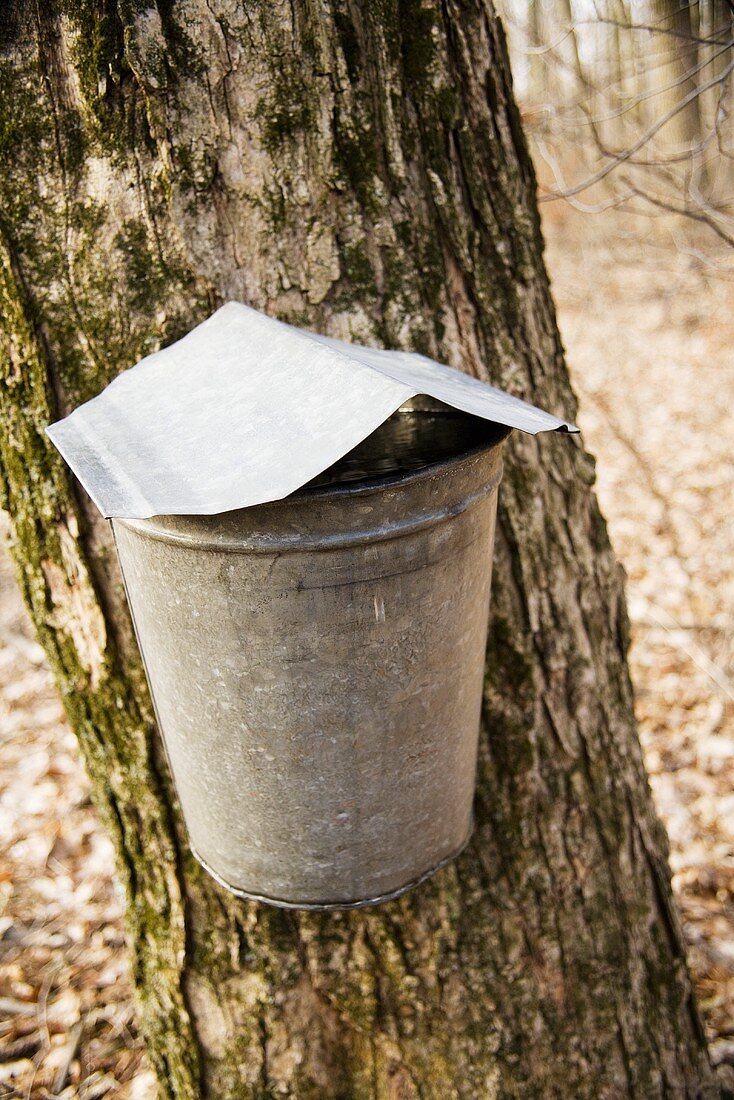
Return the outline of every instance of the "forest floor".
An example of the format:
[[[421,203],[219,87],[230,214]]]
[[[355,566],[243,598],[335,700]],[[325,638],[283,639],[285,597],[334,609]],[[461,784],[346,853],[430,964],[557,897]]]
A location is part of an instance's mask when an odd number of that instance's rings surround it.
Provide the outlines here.
[[[624,220],[620,215],[582,216],[560,206],[545,208],[548,257],[564,339],[581,405],[579,421],[598,463],[598,489],[617,552],[626,567],[633,639],[631,656],[641,734],[657,807],[670,835],[673,881],[689,947],[689,957],[715,1061],[734,1062],[734,547],[732,458],[734,393],[734,266],[714,265],[653,222]],[[33,641],[6,556],[1,556],[0,573],[0,1097],[149,1100],[156,1092],[135,1028],[119,895],[113,875],[111,846],[101,832],[73,737],[67,728],[40,647]]]

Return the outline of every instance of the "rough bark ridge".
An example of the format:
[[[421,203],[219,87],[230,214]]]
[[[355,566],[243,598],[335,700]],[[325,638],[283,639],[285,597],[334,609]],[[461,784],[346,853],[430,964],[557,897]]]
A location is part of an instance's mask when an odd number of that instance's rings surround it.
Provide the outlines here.
[[[448,0],[274,0],[270,3],[61,0],[15,5],[2,33],[0,149],[3,503],[11,515],[21,584],[83,749],[128,893],[131,941],[141,1018],[165,1097],[364,1097],[687,1096],[715,1095],[671,899],[663,836],[653,813],[633,721],[622,583],[592,491],[593,462],[575,440],[515,438],[509,450],[502,494],[476,837],[467,853],[422,888],[380,909],[340,915],[296,915],[238,902],[210,882],[188,855],[160,754],[106,529],[70,483],[42,433],[47,422],[100,390],[111,377],[231,296],[335,335],[423,350],[571,417],[574,408],[543,264],[532,171],[513,98],[502,30],[490,3]]]

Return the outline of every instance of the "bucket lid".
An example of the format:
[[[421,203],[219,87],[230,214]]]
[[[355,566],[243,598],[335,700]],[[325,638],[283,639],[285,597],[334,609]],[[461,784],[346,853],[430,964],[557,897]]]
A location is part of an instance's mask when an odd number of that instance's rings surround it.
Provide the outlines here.
[[[230,302],[177,342],[149,356],[113,380],[102,393],[46,429],[49,436],[105,517],[146,518],[156,515],[199,515],[214,514],[281,499],[311,481],[373,432],[405,402],[421,393],[477,417],[534,434],[546,430],[579,431],[575,426],[483,382],[418,354],[361,347],[287,325],[240,303]]]

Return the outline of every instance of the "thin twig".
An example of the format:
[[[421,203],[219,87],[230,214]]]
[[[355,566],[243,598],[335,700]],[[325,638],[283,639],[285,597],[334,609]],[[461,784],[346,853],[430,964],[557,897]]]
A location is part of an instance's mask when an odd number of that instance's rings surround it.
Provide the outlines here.
[[[577,185],[564,191],[549,192],[539,196],[539,203],[574,196],[588,189],[605,178],[616,168],[627,161],[642,148],[673,118],[686,106],[707,90],[717,85],[727,78],[734,69],[734,60],[727,65],[723,73],[693,90],[667,112],[634,143],[628,149],[616,154],[612,163],[607,165]]]
[[[70,1034],[70,1039],[65,1052],[64,1059],[59,1067],[56,1075],[53,1080],[52,1091],[57,1094],[61,1092],[65,1086],[71,1065],[79,1049],[84,1029],[84,1024],[83,1020],[79,1020],[72,1028]]]

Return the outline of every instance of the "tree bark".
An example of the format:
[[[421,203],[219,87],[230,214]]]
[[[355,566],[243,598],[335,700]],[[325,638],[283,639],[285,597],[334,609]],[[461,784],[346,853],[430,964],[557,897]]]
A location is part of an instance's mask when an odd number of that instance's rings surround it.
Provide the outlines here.
[[[360,6],[348,0],[282,0],[244,5],[222,0],[13,5],[2,38],[0,149],[3,504],[11,516],[21,586],[80,742],[127,893],[130,942],[141,1024],[166,1098],[263,1098],[679,1097],[716,1096],[670,891],[665,839],[652,806],[634,723],[622,581],[593,492],[594,462],[575,439],[514,437],[502,486],[474,843],[461,858],[420,888],[383,907],[341,914],[297,914],[235,900],[212,882],[189,855],[162,756],[108,532],[43,435],[45,425],[92,395],[143,355],[183,334],[223,300],[236,297],[289,321],[343,337],[424,351],[569,417],[575,410],[542,257],[534,178],[513,98],[503,32],[491,4],[472,0],[389,0]]]

